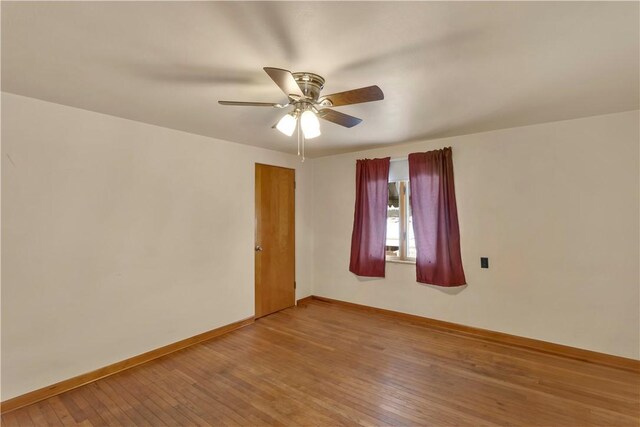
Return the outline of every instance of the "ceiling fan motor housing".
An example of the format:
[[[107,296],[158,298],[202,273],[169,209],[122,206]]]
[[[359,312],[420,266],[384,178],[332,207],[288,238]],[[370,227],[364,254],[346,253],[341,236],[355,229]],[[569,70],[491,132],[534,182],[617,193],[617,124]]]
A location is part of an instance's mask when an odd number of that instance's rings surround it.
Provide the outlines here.
[[[323,88],[325,82],[324,78],[316,74],[307,72],[297,72],[292,74],[295,80],[306,97],[310,98],[315,101],[317,101],[319,97],[320,93]]]

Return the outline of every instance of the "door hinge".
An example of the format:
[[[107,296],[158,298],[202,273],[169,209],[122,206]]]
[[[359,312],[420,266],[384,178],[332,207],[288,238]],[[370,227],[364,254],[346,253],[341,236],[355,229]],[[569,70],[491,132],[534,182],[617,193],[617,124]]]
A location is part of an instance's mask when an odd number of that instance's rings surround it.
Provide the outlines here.
[[[294,191],[297,187],[297,183],[298,182],[294,181]]]
[[[297,284],[295,280],[294,282],[294,289],[298,288],[297,287]]]

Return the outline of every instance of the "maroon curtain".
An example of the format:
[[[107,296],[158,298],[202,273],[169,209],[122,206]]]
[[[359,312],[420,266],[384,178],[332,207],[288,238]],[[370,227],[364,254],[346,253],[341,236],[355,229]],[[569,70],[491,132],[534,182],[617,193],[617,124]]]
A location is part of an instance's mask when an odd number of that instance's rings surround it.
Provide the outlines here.
[[[417,254],[416,266],[418,282],[442,286],[458,286],[466,284],[461,258],[459,229],[455,193],[451,147],[424,153],[414,153],[409,155],[410,197]]]
[[[356,171],[356,195],[354,221],[351,246],[350,271],[359,276],[380,277],[385,277],[385,257],[386,221],[388,198],[388,179],[390,163],[390,158],[357,160]]]

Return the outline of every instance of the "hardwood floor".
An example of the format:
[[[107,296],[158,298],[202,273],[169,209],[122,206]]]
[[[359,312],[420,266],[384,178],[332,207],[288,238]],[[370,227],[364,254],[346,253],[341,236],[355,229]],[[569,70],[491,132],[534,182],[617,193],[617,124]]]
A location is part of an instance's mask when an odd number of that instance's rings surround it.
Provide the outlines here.
[[[242,329],[43,401],[2,415],[2,426],[62,425],[67,426],[139,425],[146,426],[179,425],[318,425],[529,425],[552,426],[623,425],[638,426],[640,421],[640,374],[504,345],[426,327],[410,321],[313,300],[303,306],[289,309],[261,319]]]

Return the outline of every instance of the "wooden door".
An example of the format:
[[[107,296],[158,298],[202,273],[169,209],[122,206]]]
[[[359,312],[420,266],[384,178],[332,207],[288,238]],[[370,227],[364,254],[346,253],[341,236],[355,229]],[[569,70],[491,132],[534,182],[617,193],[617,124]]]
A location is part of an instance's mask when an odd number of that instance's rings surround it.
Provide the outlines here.
[[[255,314],[256,318],[267,315],[291,306],[295,305],[295,170],[291,169],[260,164],[256,164],[255,173],[255,209],[256,227],[255,250]]]

